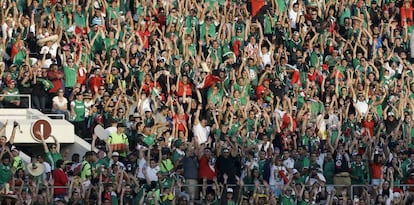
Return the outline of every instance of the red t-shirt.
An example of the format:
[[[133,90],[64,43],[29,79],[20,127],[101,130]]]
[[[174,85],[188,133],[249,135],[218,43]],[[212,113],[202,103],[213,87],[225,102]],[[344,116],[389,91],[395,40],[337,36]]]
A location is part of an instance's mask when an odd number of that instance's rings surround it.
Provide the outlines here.
[[[372,179],[381,179],[382,175],[382,170],[383,164],[381,163],[371,163],[370,165],[372,172]]]
[[[144,30],[146,31],[138,31],[139,36],[140,36],[142,41],[144,45],[144,48],[148,48],[149,44],[148,42],[150,33],[148,30]]]
[[[282,118],[282,122],[281,129],[282,130],[288,127],[289,127],[290,123],[291,123],[290,118],[288,114],[284,114]],[[296,118],[293,118],[292,121],[293,125],[292,126],[293,130],[296,130],[297,127],[297,123]]]
[[[365,134],[371,137],[371,139],[374,135],[374,130],[375,122],[373,120],[369,121],[364,120],[363,123],[363,128],[367,129],[366,130],[365,133],[362,134]]]
[[[404,26],[407,20],[407,25],[409,28],[412,24],[413,26],[413,14],[414,8],[411,7],[411,6],[408,8],[406,8],[404,4],[400,9],[400,16],[401,22],[401,26]]]
[[[183,97],[184,91],[185,86],[186,88],[186,96],[188,97],[192,96],[192,87],[191,83],[187,83],[185,84],[181,81],[180,81],[178,86],[177,95],[181,97],[182,95]]]
[[[152,89],[153,87],[154,89],[155,85],[153,81],[149,81],[151,82],[146,83],[148,82],[144,82],[144,85],[142,87],[142,91],[144,91],[148,96],[150,93],[150,92]],[[157,81],[157,86],[159,86],[159,84]]]
[[[268,88],[264,87],[266,86],[260,85],[256,88],[256,94],[257,98],[261,98],[263,94],[267,91],[268,91]]]
[[[89,85],[90,89],[92,92],[92,94],[95,94],[95,90],[98,90],[100,86],[104,85],[103,84],[103,80],[102,77],[98,76],[94,76],[90,77],[89,81]]]
[[[199,166],[198,175],[200,179],[204,179],[213,180],[216,175],[215,169],[213,165],[213,170],[210,168],[209,163],[209,158],[205,157],[207,156],[202,156],[199,160]]]
[[[61,78],[58,77],[63,76],[63,72],[59,71],[54,71],[52,70],[47,72],[49,80],[50,79],[54,86],[53,88],[49,90],[49,93],[56,93],[58,90],[62,88],[62,82]]]
[[[54,195],[59,195],[66,194],[66,189],[64,188],[59,188],[66,186],[68,182],[68,178],[64,171],[60,169],[57,169],[53,171],[54,186],[58,188],[54,188]]]
[[[178,115],[177,114],[173,116],[173,120],[175,121],[178,126],[178,130],[181,131],[185,131],[184,123],[188,123],[187,122],[189,118],[190,117],[186,114],[184,114]]]
[[[409,176],[406,180],[405,183],[405,184],[409,185],[413,185],[414,183],[414,178],[413,178]],[[412,186],[408,186],[407,189],[408,187],[408,191],[413,192],[414,191],[414,187]]]

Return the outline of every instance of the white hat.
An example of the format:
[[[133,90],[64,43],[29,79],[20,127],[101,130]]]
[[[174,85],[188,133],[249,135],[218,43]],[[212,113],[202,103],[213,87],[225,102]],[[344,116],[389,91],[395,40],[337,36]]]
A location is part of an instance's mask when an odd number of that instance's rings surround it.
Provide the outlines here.
[[[231,188],[227,188],[227,193],[233,193],[233,189]]]
[[[401,196],[400,192],[394,192],[393,195],[393,197],[400,198],[398,197],[402,197]]]
[[[17,150],[15,151],[20,151],[13,145],[10,150],[12,151]]]
[[[293,176],[294,175],[298,173],[298,170],[297,169],[293,169],[292,172]]]
[[[33,176],[39,176],[44,173],[45,169],[45,165],[40,163],[29,163],[27,167],[27,171]]]
[[[120,154],[117,152],[113,152],[112,155],[112,157],[118,156],[119,158]]]

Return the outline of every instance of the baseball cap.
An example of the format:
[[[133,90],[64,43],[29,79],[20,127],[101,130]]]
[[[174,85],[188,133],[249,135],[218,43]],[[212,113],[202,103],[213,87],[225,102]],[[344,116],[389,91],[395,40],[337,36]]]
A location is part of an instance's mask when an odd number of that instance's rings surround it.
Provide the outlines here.
[[[120,122],[121,123],[117,123],[117,128],[122,127],[126,127],[124,123]]]
[[[10,150],[13,151],[20,151],[16,148],[17,147],[13,145]]]

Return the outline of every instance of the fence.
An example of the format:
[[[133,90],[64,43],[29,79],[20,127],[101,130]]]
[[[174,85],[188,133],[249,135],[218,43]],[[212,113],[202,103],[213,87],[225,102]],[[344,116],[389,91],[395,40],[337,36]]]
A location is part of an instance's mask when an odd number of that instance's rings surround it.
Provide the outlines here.
[[[32,96],[29,94],[0,94],[0,97],[17,97],[29,99],[26,101],[28,102],[20,105],[20,106],[12,107],[4,106],[3,104],[3,108],[7,108],[20,109],[18,108],[27,109],[32,109]],[[32,113],[28,112],[26,115],[18,114],[9,114],[11,113],[5,114],[0,114],[0,115],[20,117],[25,116],[28,118],[26,119],[39,119],[39,114],[37,113]],[[41,114],[44,115],[50,118],[55,119],[65,119],[65,115],[64,114],[50,113],[45,113]]]
[[[31,109],[32,107],[32,96],[29,94],[0,94],[0,97],[19,97],[28,98],[27,107],[23,105],[16,108],[28,108]],[[13,107],[15,108],[17,107]]]
[[[356,188],[368,188],[374,186],[372,185],[353,185],[349,186],[341,185],[328,185],[326,186],[336,187],[340,187],[344,188],[346,187],[350,188],[350,192],[351,196],[354,196],[354,192]],[[414,184],[402,184],[398,185],[395,185],[394,188],[401,188],[402,191],[408,190],[406,189],[413,187],[414,189]],[[200,188],[200,192],[203,185],[204,184],[182,184],[182,186],[181,187],[185,189],[185,188],[196,187]],[[252,184],[244,185],[241,188],[239,185],[233,184],[227,184],[227,187],[238,187],[242,189],[245,188],[253,188],[256,186]],[[63,188],[68,189],[71,187],[67,186],[52,186],[54,185],[48,187],[53,188]],[[265,186],[264,185],[260,185],[260,188],[265,188]],[[208,187],[212,187],[214,186],[210,184],[206,186]],[[23,188],[28,188],[27,184],[26,186],[25,184]],[[306,185],[307,187],[311,187],[313,185]],[[16,186],[17,190],[19,188],[21,188]],[[178,188],[178,186],[175,186],[175,188]]]
[[[29,113],[25,114],[4,114],[0,113],[0,116],[20,117],[26,117],[26,119],[31,120],[44,119],[40,117],[39,118],[39,114],[33,114]],[[65,115],[63,114],[42,114],[42,116],[46,116],[53,119],[59,119],[63,120],[65,119]]]

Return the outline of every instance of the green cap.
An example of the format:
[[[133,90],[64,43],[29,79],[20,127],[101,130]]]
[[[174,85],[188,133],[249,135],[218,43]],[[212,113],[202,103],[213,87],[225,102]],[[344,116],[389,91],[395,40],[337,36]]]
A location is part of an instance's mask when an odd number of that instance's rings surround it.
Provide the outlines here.
[[[181,146],[182,145],[182,141],[179,139],[178,139],[174,142],[174,146],[177,148]]]

